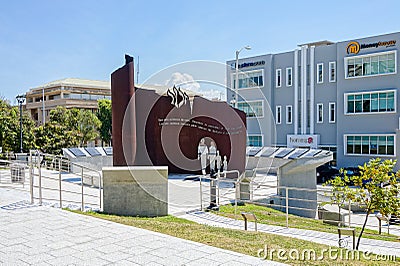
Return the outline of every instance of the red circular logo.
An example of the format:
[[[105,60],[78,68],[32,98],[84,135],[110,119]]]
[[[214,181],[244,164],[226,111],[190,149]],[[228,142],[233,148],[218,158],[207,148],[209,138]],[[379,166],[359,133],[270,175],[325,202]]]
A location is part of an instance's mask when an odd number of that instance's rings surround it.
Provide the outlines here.
[[[313,138],[311,137],[308,138],[308,142],[309,144],[313,143]]]

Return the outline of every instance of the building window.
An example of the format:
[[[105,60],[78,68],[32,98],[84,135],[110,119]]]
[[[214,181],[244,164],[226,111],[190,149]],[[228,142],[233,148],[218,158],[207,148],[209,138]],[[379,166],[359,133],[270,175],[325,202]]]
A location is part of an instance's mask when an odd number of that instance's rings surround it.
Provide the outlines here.
[[[48,99],[50,100],[54,100],[61,99],[61,95],[59,94],[55,95],[50,95]]]
[[[317,63],[317,83],[323,83],[323,63],[319,63],[318,65]]]
[[[239,75],[239,89],[253,88],[262,87],[264,83],[263,78],[263,70],[256,70],[254,71],[240,72]],[[232,83],[232,88],[234,88],[235,90],[236,84],[236,76],[234,73],[232,76],[233,85]]]
[[[336,104],[334,102],[330,102],[332,103],[329,103],[329,123],[335,123],[336,119],[336,114],[335,116],[336,111],[336,107],[335,109]]]
[[[336,62],[329,62],[329,82],[335,82],[336,80]]]
[[[381,91],[358,93],[345,94],[345,104],[348,106],[345,106],[346,114],[351,114],[374,113],[390,113],[395,112],[396,108],[396,91],[393,90],[389,91]]]
[[[254,101],[252,102],[238,102],[238,109],[241,110],[246,113],[246,117],[263,117],[263,102],[261,101]]]
[[[276,124],[281,124],[281,106],[276,106]]]
[[[258,147],[262,147],[263,145],[262,136],[260,135],[248,135],[247,138],[247,146]]]
[[[287,107],[286,105],[286,124],[292,124],[292,105],[288,105]]]
[[[394,74],[398,71],[396,70],[397,62],[397,55],[396,51],[392,51],[388,52],[385,52],[366,55],[349,57],[344,59],[345,67],[345,78],[353,78],[367,76],[372,76],[388,74]]]
[[[287,68],[286,69],[286,86],[288,87],[292,86],[292,69],[293,68],[289,67]]]
[[[317,123],[323,123],[323,105],[322,103],[318,103],[317,106]]]
[[[281,71],[282,73],[281,69],[276,69],[276,77],[275,81],[276,83],[276,87],[281,87],[281,81],[282,77],[281,73],[282,75]]]
[[[395,155],[395,137],[394,133],[389,135],[345,135],[346,150],[346,154],[363,155]]]

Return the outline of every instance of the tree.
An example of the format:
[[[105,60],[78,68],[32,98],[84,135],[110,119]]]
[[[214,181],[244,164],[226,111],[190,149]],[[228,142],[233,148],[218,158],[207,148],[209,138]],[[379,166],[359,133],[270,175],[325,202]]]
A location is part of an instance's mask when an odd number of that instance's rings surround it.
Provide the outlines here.
[[[98,129],[100,128],[101,124],[100,120],[98,118],[95,114],[88,110],[82,110],[81,108],[77,114],[77,127],[76,129],[78,133],[78,135],[80,146],[81,146],[88,143],[87,142],[94,140],[99,136]]]
[[[73,109],[67,109],[63,107],[58,107],[50,112],[50,121],[55,123],[66,128],[66,130],[71,132],[76,135],[78,141],[78,145],[82,146],[88,142],[94,140],[98,137],[98,130],[102,124],[95,114],[88,110],[72,108]]]
[[[53,154],[62,154],[62,148],[78,146],[78,140],[74,131],[70,131],[65,125],[61,125],[53,121],[51,121],[35,129],[36,143],[37,145],[43,152]]]
[[[9,112],[11,108],[10,104],[4,100],[0,100],[0,146],[1,148],[2,146],[4,151],[6,149],[5,144],[5,139],[9,130],[11,120],[9,114]]]
[[[393,174],[393,169],[397,161],[389,160],[381,161],[380,157],[372,160],[360,167],[360,175],[350,177],[350,179],[344,171],[344,178],[338,176],[334,179],[327,182],[327,184],[332,185],[332,195],[331,202],[334,203],[340,202],[341,199],[358,203],[362,206],[365,206],[366,216],[360,233],[357,242],[356,249],[358,250],[361,238],[365,229],[369,216],[376,211],[378,211],[384,216],[388,217],[391,215],[399,216],[400,212],[400,185],[397,179],[398,179],[400,175],[399,172]],[[357,188],[349,188],[352,181]]]
[[[70,128],[69,123],[71,115],[69,110],[63,107],[59,106],[57,108],[50,111],[50,117],[48,122],[44,125],[42,125],[35,129],[36,143],[37,145],[43,152],[53,154],[62,154],[62,148],[72,147],[78,145],[78,140],[75,132]]]
[[[7,151],[20,152],[20,117],[19,108],[16,106],[12,107],[7,101],[0,99],[0,145],[3,149],[3,151]],[[33,132],[34,128],[34,122],[26,112],[23,112],[22,119],[22,125],[23,139],[22,146],[24,151],[35,148],[35,141]]]
[[[88,142],[96,139],[98,135],[98,128],[100,127],[101,123],[97,117],[91,111],[73,108],[69,109],[60,106],[50,112],[50,121],[43,126],[38,127],[35,131],[37,145],[45,152],[48,153],[60,154],[63,148],[78,146],[82,146]]]
[[[109,145],[111,145],[112,131],[112,117],[111,104],[111,100],[106,99],[98,100],[98,104],[99,108],[97,112],[97,116],[101,123],[100,130],[99,128],[100,137],[102,141],[102,145],[104,141],[105,142]]]

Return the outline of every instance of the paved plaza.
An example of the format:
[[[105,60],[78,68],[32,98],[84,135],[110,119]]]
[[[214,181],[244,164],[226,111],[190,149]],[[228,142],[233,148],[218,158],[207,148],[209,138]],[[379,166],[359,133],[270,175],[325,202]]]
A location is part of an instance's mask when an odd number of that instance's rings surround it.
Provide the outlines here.
[[[264,264],[268,265],[279,264],[249,256],[141,229],[77,214],[50,207],[57,204],[57,193],[53,191],[44,195],[54,200],[43,200],[44,206],[37,206],[38,200],[32,206],[30,202],[29,185],[2,183],[0,187],[0,264],[5,265],[103,265],[107,264],[140,265],[258,265]],[[186,180],[180,176],[172,176],[169,181],[169,213],[173,215],[207,225],[235,229],[243,229],[243,221],[236,220],[198,211],[200,207],[200,197],[199,182],[191,180]],[[338,235],[334,234],[259,224],[258,231],[301,239],[337,247],[338,243]],[[400,243],[380,241],[362,238],[360,247],[361,251],[372,251],[377,254],[383,254],[400,256]],[[73,190],[81,187],[74,177],[67,174],[63,178],[63,188]],[[221,203],[228,203],[234,196],[234,188],[228,185],[221,192]],[[207,206],[209,199],[206,192],[208,185],[204,183],[204,188],[203,206]],[[98,200],[96,196],[85,202],[94,207],[98,207]],[[94,195],[98,195],[98,189],[90,187],[85,187],[85,192]],[[44,180],[44,186],[55,187],[55,183]],[[265,189],[262,194],[274,193],[273,189]],[[72,199],[72,195],[63,195],[64,199]],[[48,171],[47,176],[55,175],[53,171]],[[363,219],[355,215],[352,219]],[[254,229],[254,224],[250,223],[249,227]],[[80,205],[70,205],[78,209]],[[4,182],[5,178],[4,172],[2,176]],[[272,179],[266,182],[276,182]],[[373,218],[371,222],[377,222]]]
[[[0,265],[142,265],[283,265],[278,263],[263,260],[253,257],[158,233],[78,214],[47,206],[28,205],[29,194],[22,188],[0,187]]]

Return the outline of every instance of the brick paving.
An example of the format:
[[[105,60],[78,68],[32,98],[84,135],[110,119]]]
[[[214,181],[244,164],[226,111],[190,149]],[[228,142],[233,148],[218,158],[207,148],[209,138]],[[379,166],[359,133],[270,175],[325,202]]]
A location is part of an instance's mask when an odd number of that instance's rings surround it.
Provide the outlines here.
[[[12,195],[20,194],[0,187],[0,265],[7,265],[282,265],[282,264],[226,250],[221,249],[190,241],[146,230],[78,214],[47,206],[30,205],[27,201],[22,201],[18,197],[13,200]]]

